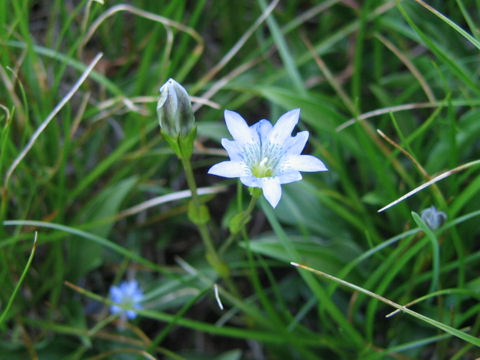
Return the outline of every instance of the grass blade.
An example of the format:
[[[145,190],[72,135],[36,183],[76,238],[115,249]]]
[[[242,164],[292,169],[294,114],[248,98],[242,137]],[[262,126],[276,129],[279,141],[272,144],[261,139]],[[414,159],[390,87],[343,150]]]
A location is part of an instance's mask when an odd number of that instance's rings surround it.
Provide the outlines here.
[[[316,274],[320,276],[336,282],[353,290],[363,293],[397,309],[428,324],[463,340],[480,348],[480,339],[457,329],[411,310],[388,299],[356,285],[343,280],[323,272],[295,262],[291,262],[291,265],[308,271]]]
[[[3,323],[7,315],[20,288],[24,280],[33,260],[36,248],[38,234],[39,233],[35,232],[33,245],[29,257],[22,273],[12,293],[4,310],[0,316],[0,327],[3,327]]]

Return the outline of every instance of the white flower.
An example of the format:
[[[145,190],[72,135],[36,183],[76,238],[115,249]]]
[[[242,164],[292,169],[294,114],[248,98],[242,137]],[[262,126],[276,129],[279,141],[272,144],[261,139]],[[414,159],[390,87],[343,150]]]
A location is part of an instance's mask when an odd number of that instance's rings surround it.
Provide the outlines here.
[[[222,145],[227,150],[230,160],[221,162],[211,167],[207,173],[228,178],[239,177],[241,182],[245,185],[251,187],[261,188],[265,197],[272,207],[276,207],[281,197],[281,185],[301,180],[302,178],[300,171],[312,172],[328,170],[322,161],[312,155],[301,155],[309,136],[308,131],[299,132],[292,138],[291,133],[299,119],[300,109],[294,109],[281,116],[273,127],[270,121],[264,119],[249,127],[245,121],[238,113],[226,110],[224,115],[227,127],[234,140],[222,139]]]
[[[142,307],[140,303],[143,298],[143,294],[136,280],[122,282],[119,286],[111,286],[110,291],[110,297],[113,302],[120,305],[125,307],[129,307],[135,309],[141,309]],[[110,311],[112,314],[119,313],[123,318],[125,315],[130,319],[134,319],[138,314],[133,310],[125,310],[119,306],[115,305],[110,306]]]

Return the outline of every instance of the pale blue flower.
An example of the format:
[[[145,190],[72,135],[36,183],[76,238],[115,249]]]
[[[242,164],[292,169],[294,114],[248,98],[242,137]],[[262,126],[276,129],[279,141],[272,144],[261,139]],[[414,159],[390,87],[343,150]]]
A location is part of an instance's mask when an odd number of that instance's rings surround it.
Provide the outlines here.
[[[281,197],[281,185],[301,180],[302,176],[299,171],[314,172],[328,170],[322,161],[312,155],[301,155],[309,136],[308,131],[301,131],[292,138],[291,133],[299,119],[300,109],[294,109],[281,116],[273,127],[270,121],[264,119],[249,127],[244,119],[236,112],[226,110],[224,115],[227,127],[234,140],[222,139],[222,145],[226,150],[231,160],[221,162],[211,167],[207,173],[228,178],[239,177],[243,184],[250,187],[261,188],[265,197],[272,207],[276,207]]]
[[[143,307],[140,303],[143,299],[143,294],[136,280],[132,280],[130,281],[125,281],[121,283],[117,286],[111,286],[110,291],[110,297],[113,302],[124,307],[127,307],[135,309],[140,309]],[[126,315],[129,319],[133,319],[138,315],[135,311],[130,309],[126,310],[116,305],[111,305],[110,310],[111,314],[119,313],[123,317]]]
[[[438,228],[446,221],[447,217],[446,213],[437,210],[435,206],[432,206],[429,208],[424,209],[421,213],[421,218],[430,229],[434,230]]]

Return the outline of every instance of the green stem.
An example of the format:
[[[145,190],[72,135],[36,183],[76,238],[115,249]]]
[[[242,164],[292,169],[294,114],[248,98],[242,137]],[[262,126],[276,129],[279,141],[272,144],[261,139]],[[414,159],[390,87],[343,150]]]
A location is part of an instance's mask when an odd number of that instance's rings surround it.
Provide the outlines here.
[[[245,211],[245,217],[249,215],[253,210],[256,204],[256,202],[258,199],[258,195],[253,195],[247,208]]]
[[[206,254],[207,260],[213,267],[226,284],[234,297],[241,299],[240,294],[230,275],[230,271],[226,263],[222,261],[214,247],[207,225],[207,222],[199,221],[193,221],[197,226],[202,239],[205,245],[207,253]],[[181,158],[182,163],[185,171],[187,183],[191,191],[192,195],[191,200],[197,214],[202,212],[202,205],[200,202],[197,192],[197,188],[190,160],[189,158]],[[253,209],[254,205],[253,203],[249,208]]]
[[[242,220],[238,223],[243,223],[250,215],[255,207],[256,203],[258,199],[258,195],[252,195],[251,199],[247,208],[243,213]],[[235,239],[239,233],[231,233],[221,247],[219,251],[219,255],[222,256],[225,252],[232,244]]]
[[[207,255],[210,261],[212,261],[214,265],[221,266],[221,261],[216,251],[206,223],[200,223],[196,224],[207,251]],[[194,177],[190,159],[181,158],[186,177],[187,183],[189,187],[191,192],[191,196],[193,205],[197,211],[200,211],[201,204],[198,195],[196,182]]]

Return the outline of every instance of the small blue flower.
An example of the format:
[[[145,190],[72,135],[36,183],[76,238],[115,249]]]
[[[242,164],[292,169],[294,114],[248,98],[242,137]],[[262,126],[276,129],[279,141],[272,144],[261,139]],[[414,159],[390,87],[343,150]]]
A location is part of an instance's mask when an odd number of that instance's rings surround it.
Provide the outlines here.
[[[434,230],[438,228],[446,221],[447,217],[447,216],[444,212],[436,210],[435,206],[432,206],[429,208],[424,209],[421,213],[421,218],[430,229]]]
[[[299,119],[300,109],[294,109],[281,116],[273,127],[270,121],[264,119],[249,127],[245,121],[238,113],[226,110],[224,115],[227,127],[234,140],[222,139],[222,145],[226,150],[231,160],[221,162],[211,167],[207,173],[228,178],[239,177],[243,184],[250,187],[261,188],[265,197],[272,207],[276,207],[281,197],[281,185],[301,180],[302,176],[299,171],[314,172],[328,170],[322,161],[312,155],[301,155],[309,136],[308,131],[299,132],[292,138],[291,133]]]
[[[120,305],[125,307],[129,307],[135,309],[141,309],[142,305],[139,303],[143,300],[143,295],[142,291],[139,287],[138,282],[134,280],[129,281],[125,281],[121,283],[117,286],[111,286],[110,291],[110,297],[113,302]],[[125,310],[119,306],[115,305],[111,305],[110,310],[111,314],[119,313],[123,318],[126,314],[127,319],[134,319],[138,314],[133,310]]]

